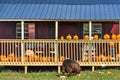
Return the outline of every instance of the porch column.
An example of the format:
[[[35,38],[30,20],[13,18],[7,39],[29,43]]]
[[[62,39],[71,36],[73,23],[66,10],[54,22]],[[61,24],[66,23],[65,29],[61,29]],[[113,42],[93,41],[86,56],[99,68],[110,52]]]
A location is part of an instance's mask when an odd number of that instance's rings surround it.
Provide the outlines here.
[[[58,21],[56,21],[55,24],[55,38],[57,41],[58,37]]]
[[[58,38],[58,21],[56,21],[55,24],[55,37],[56,41],[55,46],[55,62],[57,62],[58,58],[58,40],[57,42]]]
[[[89,38],[91,41],[92,37],[92,23],[93,22],[89,21]]]
[[[24,40],[24,21],[21,21],[21,39]],[[24,43],[22,41],[21,46],[21,52],[22,62],[24,62]]]
[[[89,40],[93,39],[92,38],[92,23],[93,22],[89,21]],[[92,44],[89,44],[89,54],[88,52],[89,56],[89,62],[93,61],[92,60],[92,54],[91,56],[92,52]]]

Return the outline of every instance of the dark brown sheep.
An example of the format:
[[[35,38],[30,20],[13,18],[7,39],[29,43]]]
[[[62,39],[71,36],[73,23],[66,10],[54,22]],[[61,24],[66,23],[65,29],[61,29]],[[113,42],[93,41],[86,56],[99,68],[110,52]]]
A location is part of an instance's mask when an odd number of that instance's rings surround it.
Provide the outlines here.
[[[67,59],[63,61],[62,68],[62,72],[64,76],[64,73],[67,73],[69,75],[75,74],[74,75],[80,74],[81,70],[79,63],[73,60]]]

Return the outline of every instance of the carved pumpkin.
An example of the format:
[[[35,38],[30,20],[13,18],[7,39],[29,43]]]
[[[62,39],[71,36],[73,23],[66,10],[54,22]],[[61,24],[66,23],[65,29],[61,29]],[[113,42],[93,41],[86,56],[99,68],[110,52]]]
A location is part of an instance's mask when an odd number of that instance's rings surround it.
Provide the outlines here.
[[[98,40],[99,39],[98,35],[94,35],[94,40]]]
[[[74,35],[73,38],[74,40],[78,40],[80,38],[76,35]]]
[[[84,37],[85,40],[88,40],[89,38],[88,34],[87,36],[86,34]]]
[[[70,34],[66,36],[67,41],[68,40],[71,40],[72,38]]]
[[[116,40],[117,36],[114,34],[112,34],[111,38],[114,40]]]
[[[105,40],[110,39],[110,38],[109,34],[105,34],[104,37]]]
[[[60,40],[64,40],[64,37],[62,36],[61,35]]]
[[[117,37],[118,40],[120,40],[120,34],[118,34]]]

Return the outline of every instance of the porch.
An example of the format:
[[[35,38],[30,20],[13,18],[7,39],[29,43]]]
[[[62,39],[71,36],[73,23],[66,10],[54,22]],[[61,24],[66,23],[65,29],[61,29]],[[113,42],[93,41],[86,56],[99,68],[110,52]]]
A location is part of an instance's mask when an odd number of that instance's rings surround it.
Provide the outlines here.
[[[0,42],[0,65],[3,66],[25,66],[25,73],[27,73],[27,66],[58,66],[58,72],[60,72],[60,67],[62,64],[63,60],[68,58],[74,60],[75,60],[82,66],[92,66],[92,70],[94,71],[94,67],[97,66],[120,66],[120,41],[118,40],[82,40],[84,39],[76,40],[63,40],[57,39],[59,40],[52,39],[46,40],[48,39],[41,39],[31,40],[33,39],[26,40],[8,39],[1,39]],[[30,50],[29,54],[33,53],[33,56],[26,55],[26,51],[29,50]],[[112,42],[112,46],[111,44]]]

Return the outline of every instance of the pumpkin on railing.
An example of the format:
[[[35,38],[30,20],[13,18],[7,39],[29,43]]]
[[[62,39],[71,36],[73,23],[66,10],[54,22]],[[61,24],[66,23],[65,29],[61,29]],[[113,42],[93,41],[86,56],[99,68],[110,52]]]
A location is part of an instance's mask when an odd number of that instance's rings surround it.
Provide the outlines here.
[[[98,40],[99,38],[99,36],[98,35],[94,35],[94,40]]]
[[[117,36],[114,34],[112,34],[111,37],[111,39],[116,40]]]
[[[61,35],[60,40],[64,40],[64,36],[62,36]]]
[[[74,40],[78,40],[79,39],[78,35],[74,35],[73,38]]]
[[[89,36],[87,35],[85,35],[84,38],[85,40],[89,40]]]
[[[109,34],[105,34],[104,37],[105,41],[106,40],[110,39],[110,35]]]
[[[118,41],[119,39],[120,41],[120,34],[119,34],[116,36]]]
[[[71,40],[72,38],[72,37],[69,33],[66,37],[67,40]]]

